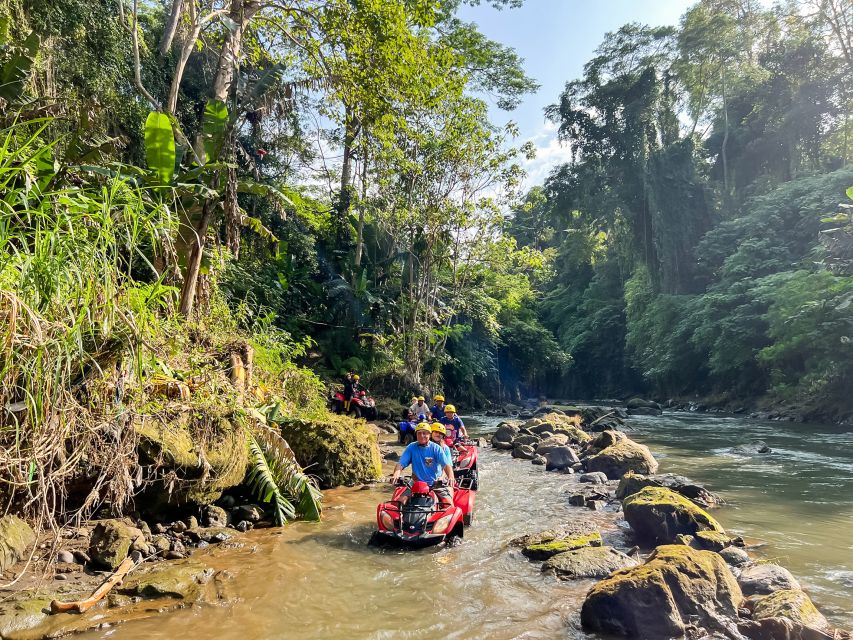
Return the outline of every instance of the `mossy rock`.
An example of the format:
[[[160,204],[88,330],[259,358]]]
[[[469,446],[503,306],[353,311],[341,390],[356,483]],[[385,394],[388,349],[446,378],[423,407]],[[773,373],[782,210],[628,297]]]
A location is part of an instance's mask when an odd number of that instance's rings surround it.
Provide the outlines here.
[[[688,625],[694,622],[716,629],[719,619],[735,619],[742,595],[736,580],[719,554],[708,551],[695,550],[683,545],[666,545],[657,548],[643,565],[617,571],[592,587],[585,599],[581,613],[581,621],[585,630],[637,638],[661,638],[682,637]]]
[[[297,459],[308,474],[318,477],[322,489],[342,485],[353,485],[382,477],[381,458],[375,433],[367,427],[365,422],[342,416],[331,415],[326,419],[314,421],[295,419],[284,419],[280,424],[282,435],[296,454]]]
[[[527,545],[522,550],[522,554],[532,560],[546,560],[558,554],[586,547],[601,547],[603,543],[600,533],[598,531],[562,536],[551,540],[545,540]]]
[[[636,561],[623,553],[611,547],[597,546],[589,546],[560,553],[548,559],[542,566],[542,571],[552,573],[558,578],[564,580],[574,579],[603,578],[618,570],[637,565]]]
[[[31,527],[22,519],[13,515],[0,516],[0,572],[4,571],[9,567],[24,558],[26,551],[35,541],[36,537]]]
[[[701,485],[696,484],[686,477],[674,474],[657,474],[648,476],[632,472],[629,472],[622,477],[616,491],[616,497],[621,500],[632,494],[636,493],[647,486],[660,486],[668,488],[684,496],[700,506],[707,508],[720,503],[721,499]]]
[[[828,626],[827,620],[816,608],[806,593],[797,589],[777,591],[756,601],[753,611],[753,619],[757,620],[780,617],[789,619],[807,626],[823,629]]]
[[[734,543],[734,539],[727,534],[711,530],[701,530],[696,532],[695,539],[700,548],[717,552],[721,551],[725,548],[730,546]]]
[[[658,463],[647,447],[625,437],[620,437],[612,444],[602,449],[594,455],[585,459],[585,465],[588,472],[601,472],[606,474],[609,479],[619,479],[629,472],[644,474],[656,473],[658,467]],[[620,432],[606,432],[602,434],[615,434]]]
[[[649,486],[626,498],[623,503],[624,516],[637,536],[642,540],[660,543],[673,543],[679,534],[695,536],[699,531],[712,531],[724,534],[725,530],[717,521],[701,508],[679,494],[665,488]]]
[[[116,570],[123,560],[127,557],[131,547],[136,540],[145,540],[142,531],[126,521],[118,519],[98,521],[92,532],[88,552],[94,563],[102,567],[112,570]]]
[[[214,573],[212,569],[195,560],[187,560],[176,562],[165,562],[154,565],[127,580],[118,590],[119,593],[130,596],[136,596],[149,599],[164,598],[178,599],[190,603],[199,601],[203,599],[203,586],[209,582]]]
[[[142,502],[149,508],[156,508],[166,503],[177,506],[190,503],[208,504],[218,499],[226,489],[239,485],[245,477],[248,460],[248,452],[244,422],[246,418],[233,411],[225,411],[221,408],[188,408],[184,404],[162,410],[155,418],[151,416],[141,417],[133,424],[139,438],[140,463],[158,468],[157,477],[172,471],[174,480],[168,487],[157,481],[153,487],[145,492]]]

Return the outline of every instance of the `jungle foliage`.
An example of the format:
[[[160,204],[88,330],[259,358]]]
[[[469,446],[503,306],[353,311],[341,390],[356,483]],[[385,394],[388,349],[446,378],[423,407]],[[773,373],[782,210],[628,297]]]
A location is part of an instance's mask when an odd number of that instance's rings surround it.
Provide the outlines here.
[[[568,375],[547,388],[552,393],[598,397],[644,392],[661,398],[717,395],[737,403],[764,396],[800,405],[802,414],[835,419],[850,416],[853,372],[851,344],[853,285],[849,269],[849,189],[853,181],[851,134],[851,25],[837,10],[842,3],[801,1],[768,8],[752,3],[700,1],[685,13],[678,27],[652,28],[634,23],[607,35],[581,77],[568,83],[558,102],[547,110],[573,154],[573,162],[555,168],[543,188],[535,188],[513,213],[510,232],[520,245],[556,253],[554,277],[544,285],[539,317],[576,361]]]

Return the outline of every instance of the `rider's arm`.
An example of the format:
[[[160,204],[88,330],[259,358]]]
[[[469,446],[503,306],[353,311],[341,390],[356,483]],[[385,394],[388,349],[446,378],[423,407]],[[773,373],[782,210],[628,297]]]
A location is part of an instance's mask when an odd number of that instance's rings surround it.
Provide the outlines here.
[[[401,455],[399,462],[395,466],[391,479],[391,484],[395,483],[399,478],[401,474],[403,469],[408,466],[411,462],[411,451],[409,447],[406,448]]]
[[[403,468],[399,463],[396,464],[390,481],[392,485],[395,484],[399,478]]]
[[[448,478],[448,488],[452,491],[455,481],[452,465],[450,464],[445,464],[444,471]]]
[[[459,422],[459,431],[461,436],[467,439],[468,436],[467,431],[461,419],[462,418],[457,418]]]

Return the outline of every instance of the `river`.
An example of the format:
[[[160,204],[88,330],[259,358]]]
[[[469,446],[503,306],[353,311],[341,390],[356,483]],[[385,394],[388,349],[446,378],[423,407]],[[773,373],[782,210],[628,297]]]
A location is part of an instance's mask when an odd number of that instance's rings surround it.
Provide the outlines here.
[[[622,531],[610,515],[567,506],[567,493],[576,482],[573,477],[549,472],[486,447],[481,453],[481,482],[474,523],[466,532],[464,544],[453,548],[438,547],[414,552],[368,548],[366,542],[374,526],[375,506],[391,492],[389,486],[329,490],[322,524],[296,523],[283,529],[251,532],[243,549],[210,551],[205,558],[216,568],[228,569],[235,575],[230,587],[238,599],[229,605],[182,610],[84,634],[84,638],[176,638],[180,637],[332,639],[463,638],[591,638],[579,629],[579,608],[590,581],[560,582],[539,572],[539,563],[530,563],[506,543],[515,536],[581,518],[601,527],[606,544],[624,544]],[[649,445],[661,463],[661,472],[683,473],[721,493],[729,504],[713,513],[729,530],[765,544],[754,553],[775,559],[792,570],[827,616],[838,626],[853,625],[853,430],[692,414],[667,414],[661,417],[631,419],[632,437]],[[751,458],[730,455],[729,447],[760,437],[775,450],[772,454]],[[498,419],[471,420],[474,434],[491,432]]]

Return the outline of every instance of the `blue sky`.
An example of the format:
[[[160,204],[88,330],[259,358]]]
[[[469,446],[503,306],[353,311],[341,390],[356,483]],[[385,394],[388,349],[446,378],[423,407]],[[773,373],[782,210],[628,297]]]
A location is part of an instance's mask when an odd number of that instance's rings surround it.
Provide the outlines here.
[[[675,24],[694,0],[527,0],[521,8],[497,11],[484,2],[479,7],[463,7],[459,16],[466,21],[477,23],[484,35],[514,48],[525,61],[525,69],[541,86],[538,92],[528,96],[518,108],[510,112],[505,112],[492,105],[491,112],[493,123],[503,124],[510,120],[519,124],[520,136],[517,142],[533,141],[537,148],[537,158],[524,165],[528,172],[527,187],[542,183],[552,167],[568,158],[568,149],[557,143],[555,125],[544,122],[543,107],[556,102],[567,81],[579,77],[583,66],[608,31],[614,31],[627,22],[638,22],[651,25]]]

